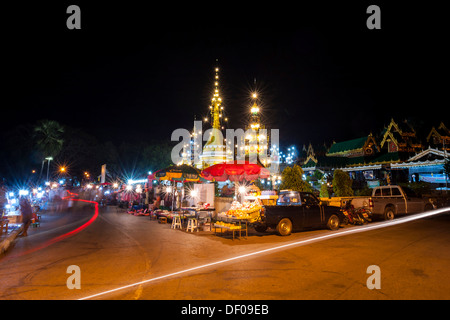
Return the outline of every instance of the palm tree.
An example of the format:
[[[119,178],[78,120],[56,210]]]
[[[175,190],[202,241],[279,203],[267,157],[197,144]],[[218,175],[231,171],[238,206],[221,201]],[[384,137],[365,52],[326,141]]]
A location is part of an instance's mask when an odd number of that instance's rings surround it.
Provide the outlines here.
[[[62,125],[56,121],[52,120],[40,120],[35,126],[33,131],[34,135],[34,138],[38,148],[41,153],[43,161],[40,175],[42,175],[42,171],[45,160],[47,159],[56,157],[61,150],[64,142],[62,135],[64,133],[64,129]]]

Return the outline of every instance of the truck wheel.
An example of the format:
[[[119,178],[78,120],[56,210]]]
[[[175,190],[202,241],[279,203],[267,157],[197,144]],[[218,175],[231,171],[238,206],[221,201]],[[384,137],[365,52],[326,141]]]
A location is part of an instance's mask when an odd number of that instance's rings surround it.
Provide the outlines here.
[[[278,224],[276,229],[279,235],[284,236],[290,235],[292,231],[292,224],[291,220],[287,218],[282,218],[284,219],[280,220]]]
[[[384,213],[384,219],[386,220],[390,220],[394,219],[395,213],[394,208],[390,206],[388,207],[386,207]]]
[[[328,220],[327,225],[328,229],[332,230],[336,230],[339,229],[340,223],[339,217],[336,215],[332,215]]]

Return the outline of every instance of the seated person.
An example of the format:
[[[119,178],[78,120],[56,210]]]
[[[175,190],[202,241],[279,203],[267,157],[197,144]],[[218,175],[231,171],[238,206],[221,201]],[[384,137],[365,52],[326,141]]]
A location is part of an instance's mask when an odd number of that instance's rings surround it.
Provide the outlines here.
[[[224,196],[228,196],[234,193],[233,192],[228,186],[228,183],[226,184],[222,187],[221,195]]]
[[[161,201],[161,196],[158,195],[156,198],[156,200],[154,200],[153,204],[149,204],[149,209],[153,211],[154,210],[159,209]]]

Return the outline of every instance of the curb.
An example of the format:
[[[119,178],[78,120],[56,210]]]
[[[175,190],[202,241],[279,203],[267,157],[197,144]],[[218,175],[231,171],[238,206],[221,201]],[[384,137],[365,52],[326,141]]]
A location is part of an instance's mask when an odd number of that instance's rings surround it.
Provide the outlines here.
[[[5,239],[0,242],[0,254],[2,254],[7,251],[11,244],[16,238],[18,235],[23,229],[23,224],[21,224],[21,226],[17,229],[10,233]]]

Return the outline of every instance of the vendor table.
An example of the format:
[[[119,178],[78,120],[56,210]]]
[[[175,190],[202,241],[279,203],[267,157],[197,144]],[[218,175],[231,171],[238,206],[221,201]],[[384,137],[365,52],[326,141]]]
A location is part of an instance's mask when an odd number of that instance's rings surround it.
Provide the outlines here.
[[[205,212],[205,211],[213,213],[215,211],[214,207],[210,207],[206,208],[202,207],[181,207],[180,209],[183,211],[187,211],[199,213],[197,212]]]
[[[22,215],[20,214],[10,214],[4,217],[8,219],[10,224],[14,224],[21,223],[22,221]]]
[[[238,224],[239,228],[233,228],[215,223],[213,226],[214,228],[214,234],[217,235],[217,229],[221,229],[221,233],[225,232],[223,230],[226,232],[232,232],[233,239],[234,241],[235,236],[235,232],[239,232],[239,239],[243,238],[242,237],[242,232],[246,231],[245,232],[245,238],[249,237],[248,236],[248,225],[247,221],[238,221],[239,225]]]

